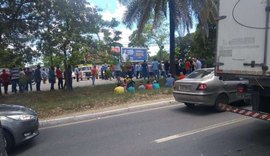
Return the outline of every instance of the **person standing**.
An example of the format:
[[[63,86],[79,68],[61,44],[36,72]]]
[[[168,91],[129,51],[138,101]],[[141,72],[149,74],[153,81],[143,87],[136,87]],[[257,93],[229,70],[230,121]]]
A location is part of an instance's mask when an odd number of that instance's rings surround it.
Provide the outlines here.
[[[21,93],[24,92],[24,91],[26,88],[27,81],[25,73],[26,69],[24,68],[25,69],[20,68],[19,79],[19,90]]]
[[[26,87],[27,92],[30,88],[30,91],[32,91],[32,71],[28,68],[27,67],[25,72],[26,78],[26,82],[27,80]],[[29,85],[29,89],[28,87]]]
[[[49,71],[49,82],[51,85],[50,90],[53,91],[54,89],[55,80],[56,76],[55,75],[55,71],[53,66],[52,65]]]
[[[148,79],[148,65],[145,59],[144,62],[142,64],[142,70],[144,81],[147,77]]]
[[[19,68],[18,68],[14,66],[13,67],[11,70],[11,78],[12,88],[12,92],[17,93],[17,86],[19,82],[19,76],[20,76],[19,72]]]
[[[161,74],[160,72],[160,75],[164,78],[168,77],[166,75],[164,64],[163,60],[162,62],[159,62],[159,66]]]
[[[137,80],[139,77],[140,70],[140,66],[139,63],[136,63],[135,66],[135,74]]]
[[[167,59],[164,64],[164,67],[167,78],[169,74],[170,73],[169,70],[170,65]]]
[[[202,68],[202,64],[200,60],[196,58],[194,60],[194,66],[195,70],[201,69]]]
[[[8,86],[10,82],[10,74],[7,73],[5,69],[4,70],[3,68],[2,73],[0,76],[0,80],[4,87],[4,93],[7,94],[8,90]]]
[[[91,70],[92,78],[92,85],[95,85],[96,76],[97,74],[97,69],[95,64]]]
[[[36,91],[40,91],[40,86],[42,78],[41,77],[40,65],[37,65],[37,67],[34,72],[34,77],[33,75],[34,79],[34,80],[36,84]]]
[[[186,74],[190,74],[192,70],[191,69],[191,65],[190,60],[186,60],[185,64],[185,68]]]
[[[58,89],[63,89],[63,74],[60,68],[59,67],[58,65],[56,71],[56,76],[58,80]]]
[[[48,76],[47,72],[46,71],[44,67],[42,71],[41,70],[41,75],[43,82],[43,84],[45,84],[47,80]]]
[[[121,64],[119,61],[115,66],[115,76],[118,82],[120,81],[120,78],[122,74],[121,75],[122,71]]]
[[[159,63],[155,58],[154,61],[152,63],[152,68],[153,74],[155,78],[155,79],[159,79],[160,75],[159,77]]]
[[[105,78],[105,67],[106,66],[102,65],[101,70],[101,79],[104,80]]]
[[[79,71],[80,73],[78,66],[76,66],[74,70],[74,71],[76,78],[77,82],[79,82]]]

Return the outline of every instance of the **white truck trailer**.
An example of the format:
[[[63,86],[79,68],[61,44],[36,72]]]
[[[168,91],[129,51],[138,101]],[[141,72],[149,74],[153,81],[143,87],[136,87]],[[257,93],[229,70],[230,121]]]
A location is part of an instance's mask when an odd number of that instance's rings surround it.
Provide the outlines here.
[[[270,112],[270,39],[269,22],[270,0],[220,0],[219,7],[218,27],[216,61],[216,75],[220,76],[224,79],[237,78],[246,78],[250,81],[248,86],[240,86],[239,90],[245,94],[250,94],[251,96],[252,111],[247,111],[247,114],[251,114],[249,116],[255,117],[267,120],[270,120],[270,117],[265,114]],[[239,111],[234,110],[237,108],[226,107],[224,104],[222,108],[236,112],[244,112],[239,109]]]

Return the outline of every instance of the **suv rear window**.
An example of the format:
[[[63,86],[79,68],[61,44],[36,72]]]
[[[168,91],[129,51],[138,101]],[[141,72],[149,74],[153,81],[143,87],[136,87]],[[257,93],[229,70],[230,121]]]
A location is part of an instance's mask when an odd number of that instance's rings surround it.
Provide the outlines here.
[[[187,78],[203,78],[214,72],[214,70],[213,69],[210,69],[206,70],[197,70],[193,72],[189,75],[188,74]]]

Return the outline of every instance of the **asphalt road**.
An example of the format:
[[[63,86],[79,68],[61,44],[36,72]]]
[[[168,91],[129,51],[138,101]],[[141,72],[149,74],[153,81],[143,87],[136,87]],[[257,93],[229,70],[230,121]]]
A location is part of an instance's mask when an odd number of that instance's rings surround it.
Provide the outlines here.
[[[248,118],[227,112],[218,113],[207,107],[199,107],[195,110],[190,110],[180,103],[177,105],[164,107],[116,115],[104,118],[53,127],[48,127],[40,130],[41,134],[36,138],[30,142],[15,149],[10,155],[31,156],[37,156],[41,155],[52,156],[256,156],[270,156],[270,124],[267,122]]]

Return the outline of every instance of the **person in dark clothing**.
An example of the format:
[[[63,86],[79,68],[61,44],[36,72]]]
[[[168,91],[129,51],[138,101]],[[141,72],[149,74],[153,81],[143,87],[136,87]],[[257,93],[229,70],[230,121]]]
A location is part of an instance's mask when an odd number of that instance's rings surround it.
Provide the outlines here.
[[[167,59],[164,64],[164,67],[167,78],[168,77],[170,72],[169,73],[170,68],[169,70],[170,65]]]
[[[12,92],[17,93],[17,86],[19,83],[19,76],[20,76],[19,72],[21,72],[18,70],[20,69],[15,66],[13,66],[13,68],[11,70],[11,78],[12,88]]]
[[[36,91],[40,91],[40,86],[42,78],[41,77],[40,65],[37,65],[37,69],[35,69],[34,74],[34,80],[36,83]]]
[[[148,72],[148,65],[145,59],[144,62],[142,64],[142,72],[144,80],[147,78],[148,80],[148,75],[149,77]]]
[[[28,68],[27,67],[25,73],[27,81],[26,86],[26,87],[27,92],[29,87],[30,91],[32,91],[32,71]]]
[[[51,87],[50,88],[51,91],[54,90],[54,85],[56,80],[54,79],[56,79],[54,67],[52,65],[49,71],[49,83],[51,83]]]

